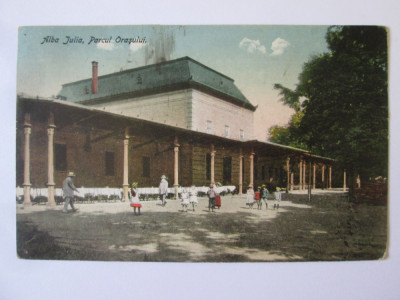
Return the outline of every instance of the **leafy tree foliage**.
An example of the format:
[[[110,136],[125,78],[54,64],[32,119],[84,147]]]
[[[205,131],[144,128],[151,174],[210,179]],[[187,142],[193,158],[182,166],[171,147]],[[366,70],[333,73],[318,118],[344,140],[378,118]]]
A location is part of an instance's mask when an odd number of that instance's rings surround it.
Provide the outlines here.
[[[369,26],[337,26],[329,28],[326,38],[330,52],[311,58],[304,66],[295,90],[291,90],[276,83],[275,88],[279,90],[282,97],[281,101],[296,110],[296,115],[301,114],[297,123],[291,120],[287,128],[273,128],[270,132],[272,141],[294,146],[303,145],[308,150],[316,154],[335,158],[342,163],[352,177],[359,173],[362,180],[378,176],[387,176],[388,160],[388,92],[387,35],[385,27]],[[300,103],[300,98],[305,100]]]

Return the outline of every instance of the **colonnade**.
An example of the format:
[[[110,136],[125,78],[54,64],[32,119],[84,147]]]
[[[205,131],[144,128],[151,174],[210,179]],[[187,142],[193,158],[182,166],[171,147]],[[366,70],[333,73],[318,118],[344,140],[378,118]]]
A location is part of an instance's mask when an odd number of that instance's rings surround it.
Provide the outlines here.
[[[54,135],[55,131],[54,114],[50,112],[48,118],[47,134],[48,136],[47,182],[48,192],[48,206],[55,206],[54,157]],[[30,193],[31,184],[30,177],[30,139],[32,126],[29,113],[25,113],[24,118],[24,180],[23,184],[24,192],[24,204],[31,204]],[[128,160],[129,143],[132,136],[129,135],[129,130],[128,126],[125,130],[123,145],[123,199],[127,201],[129,196],[129,180],[128,176],[129,158]],[[173,186],[177,197],[179,182],[179,153],[180,145],[177,136],[174,139],[174,181]],[[300,157],[299,164],[299,189],[305,189],[307,185],[306,172],[307,165],[304,159]],[[293,190],[294,184],[294,173],[291,168],[291,158],[287,156],[286,163],[287,190]],[[239,176],[238,180],[239,194],[243,194],[243,160],[244,156],[242,148],[240,148],[239,157]],[[211,184],[215,184],[215,158],[216,152],[214,144],[211,144],[210,150],[211,156],[210,176]],[[254,161],[255,153],[252,148],[249,154],[250,167],[249,165],[249,185],[254,187]],[[311,163],[309,161],[309,175],[312,171],[312,187],[316,188],[316,170],[317,166],[314,161],[311,168]],[[332,167],[328,165],[328,189],[332,188]],[[325,170],[326,166],[322,164],[322,174],[321,180],[325,188]],[[344,171],[344,182],[343,189],[347,189],[346,182],[346,171]]]

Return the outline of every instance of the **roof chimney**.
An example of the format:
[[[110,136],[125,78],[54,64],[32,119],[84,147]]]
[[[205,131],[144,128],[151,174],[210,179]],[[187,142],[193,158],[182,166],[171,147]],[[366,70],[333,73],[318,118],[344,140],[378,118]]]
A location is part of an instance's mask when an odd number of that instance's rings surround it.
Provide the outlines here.
[[[98,62],[94,61],[92,61],[92,94],[96,94],[98,89]]]

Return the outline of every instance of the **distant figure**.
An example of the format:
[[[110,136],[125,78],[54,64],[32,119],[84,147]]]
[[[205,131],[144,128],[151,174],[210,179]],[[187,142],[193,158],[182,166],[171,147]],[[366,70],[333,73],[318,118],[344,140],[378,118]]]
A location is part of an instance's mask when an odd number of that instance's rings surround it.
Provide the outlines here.
[[[268,205],[267,200],[269,193],[268,189],[267,189],[265,184],[263,184],[260,191],[261,195],[262,202],[263,201],[264,201],[266,208],[267,209],[268,209]]]
[[[187,208],[189,204],[189,192],[185,189],[183,189],[181,195],[181,204],[184,212],[187,212]]]
[[[161,177],[161,181],[159,186],[159,190],[160,198],[162,201],[162,206],[165,206],[167,202],[166,201],[166,197],[168,193],[168,182],[165,175],[162,175]]]
[[[209,200],[209,212],[211,208],[212,212],[213,210],[214,212],[215,202],[216,193],[214,189],[214,185],[212,184],[211,183],[209,190],[208,189],[207,193]]]
[[[255,203],[256,201],[257,207],[260,211],[262,206],[261,193],[262,187],[259,187],[257,192],[255,193],[254,197]]]
[[[132,183],[131,193],[130,202],[131,203],[130,206],[133,207],[135,216],[136,214],[136,209],[138,209],[138,215],[141,215],[140,210],[142,206],[140,203],[139,194],[137,188],[137,183]]]
[[[276,208],[279,209],[279,205],[281,200],[281,189],[278,187],[277,187],[275,192],[274,195],[275,196],[274,209]]]
[[[246,199],[246,205],[247,205],[250,207],[248,208],[252,208],[254,204],[254,191],[252,186],[250,184],[247,190]]]
[[[63,189],[63,195],[65,202],[63,210],[64,213],[68,213],[68,206],[71,205],[72,211],[75,212],[78,210],[74,207],[74,191],[79,192],[74,185],[72,180],[75,176],[74,172],[69,172],[69,173],[67,177],[64,181],[62,191]]]
[[[193,209],[193,211],[195,211],[195,207],[198,203],[197,196],[197,187],[196,189],[195,185],[192,185],[189,191],[189,201],[192,205]]]

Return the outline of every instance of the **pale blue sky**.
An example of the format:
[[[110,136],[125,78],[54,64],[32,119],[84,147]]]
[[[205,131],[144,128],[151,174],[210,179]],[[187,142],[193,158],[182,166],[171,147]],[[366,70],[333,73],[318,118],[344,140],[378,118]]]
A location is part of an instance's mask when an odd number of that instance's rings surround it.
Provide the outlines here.
[[[22,27],[19,31],[17,80],[17,92],[47,97],[58,93],[62,84],[91,77],[91,61],[95,60],[99,62],[99,75],[107,74],[125,69],[137,67],[155,62],[155,56],[159,56],[164,52],[166,59],[172,59],[188,56],[234,79],[237,86],[252,103],[259,106],[255,115],[255,137],[264,141],[268,127],[276,124],[285,125],[292,111],[280,103],[277,91],[273,90],[273,83],[280,83],[289,87],[294,87],[303,64],[313,56],[327,51],[325,36],[328,26],[163,26],[146,26],[46,27]],[[117,43],[117,37],[146,39],[146,44]],[[112,43],[88,44],[92,37],[110,39]],[[82,38],[83,43],[71,43],[64,45],[67,36]],[[47,35],[59,39],[58,43],[49,42],[41,44]],[[157,53],[150,58],[151,49]]]

